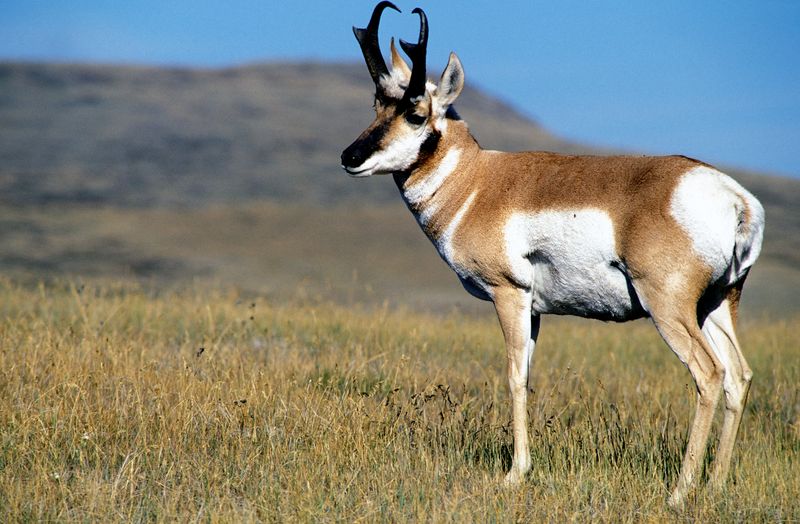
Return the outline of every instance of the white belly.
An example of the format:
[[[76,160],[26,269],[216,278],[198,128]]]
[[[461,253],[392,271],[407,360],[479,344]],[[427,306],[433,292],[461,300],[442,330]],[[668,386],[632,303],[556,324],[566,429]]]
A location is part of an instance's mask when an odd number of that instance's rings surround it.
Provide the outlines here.
[[[532,289],[532,309],[534,313],[568,314],[610,320],[625,320],[645,315],[616,252],[613,225],[609,216],[603,211],[594,209],[582,209],[513,214],[505,226],[505,240],[513,275],[521,283]]]

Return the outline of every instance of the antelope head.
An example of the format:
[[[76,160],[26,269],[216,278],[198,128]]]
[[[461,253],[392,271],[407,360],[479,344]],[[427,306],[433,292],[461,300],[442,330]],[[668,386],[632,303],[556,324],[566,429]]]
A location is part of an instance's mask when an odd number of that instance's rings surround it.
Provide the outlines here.
[[[458,57],[452,52],[438,86],[426,80],[426,52],[428,37],[428,24],[426,14],[418,7],[411,11],[420,16],[420,29],[417,44],[409,43],[401,39],[399,44],[411,60],[411,68],[399,54],[392,38],[391,47],[392,72],[389,71],[379,48],[378,31],[381,14],[385,8],[399,9],[389,1],[382,1],[375,8],[366,28],[353,28],[376,89],[374,99],[375,119],[341,155],[342,166],[351,176],[362,177],[378,174],[388,174],[408,171],[428,153],[433,151],[447,126],[447,118],[458,118],[451,106],[462,90],[464,83],[464,73]]]

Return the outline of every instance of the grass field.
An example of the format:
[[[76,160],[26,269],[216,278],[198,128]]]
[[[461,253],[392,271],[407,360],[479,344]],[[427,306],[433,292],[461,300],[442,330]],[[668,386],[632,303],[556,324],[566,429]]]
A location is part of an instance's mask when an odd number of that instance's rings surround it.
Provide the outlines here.
[[[733,171],[766,206],[767,222],[764,250],[746,285],[740,336],[756,375],[726,496],[714,499],[700,488],[682,513],[667,511],[664,501],[675,481],[694,404],[690,376],[645,321],[622,326],[546,317],[531,379],[532,472],[519,490],[502,488],[501,479],[510,462],[509,406],[501,335],[490,306],[469,297],[414,222],[389,178],[353,181],[337,167],[341,149],[371,120],[369,79],[363,64],[278,63],[205,70],[92,65],[0,63],[0,402],[0,521],[459,521],[800,521],[800,324],[800,181]],[[585,147],[559,139],[503,103],[467,87],[457,107],[486,148],[585,151]]]
[[[0,521],[46,520],[359,521],[588,521],[797,521],[800,517],[800,364],[795,341],[800,337],[798,320],[743,320],[739,335],[756,375],[726,496],[714,498],[701,489],[693,493],[684,513],[671,512],[664,502],[678,470],[694,400],[689,375],[645,321],[623,325],[545,318],[535,359],[530,403],[533,471],[519,489],[502,488],[501,478],[510,461],[509,413],[501,338],[495,319],[487,315],[425,315],[402,309],[345,307],[310,299],[283,305],[230,289],[149,290],[129,284],[82,285],[65,282],[30,287],[0,280]]]

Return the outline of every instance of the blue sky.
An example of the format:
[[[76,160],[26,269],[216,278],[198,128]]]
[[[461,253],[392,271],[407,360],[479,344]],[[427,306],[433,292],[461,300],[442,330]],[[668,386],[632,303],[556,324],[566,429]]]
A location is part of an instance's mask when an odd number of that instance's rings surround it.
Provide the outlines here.
[[[411,9],[420,4],[430,20],[429,75],[436,79],[450,50],[458,52],[470,82],[503,99],[560,136],[592,144],[652,153],[682,153],[724,166],[734,166],[800,177],[800,1],[706,1],[631,2],[615,1],[453,1],[405,2],[396,2],[405,13],[386,12],[382,27],[384,51],[391,35],[414,39],[419,25]],[[0,59],[185,65],[206,67],[275,60],[359,61],[361,55],[349,27],[365,25],[375,2],[308,1],[304,2],[168,0],[120,1],[115,0],[27,1],[5,0],[0,8]]]

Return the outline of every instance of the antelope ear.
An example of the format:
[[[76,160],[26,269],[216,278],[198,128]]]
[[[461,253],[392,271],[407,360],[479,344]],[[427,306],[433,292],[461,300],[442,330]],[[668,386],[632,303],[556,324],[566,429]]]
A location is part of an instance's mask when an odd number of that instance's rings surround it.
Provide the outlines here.
[[[399,80],[402,80],[402,84],[408,85],[411,74],[411,70],[405,61],[398,52],[393,37],[390,39],[390,47],[392,66],[392,73],[400,76]]]
[[[453,103],[460,94],[464,85],[464,73],[462,65],[459,59],[455,53],[451,52],[449,58],[447,65],[442,74],[439,84],[436,89],[435,96],[439,104],[444,108]]]

